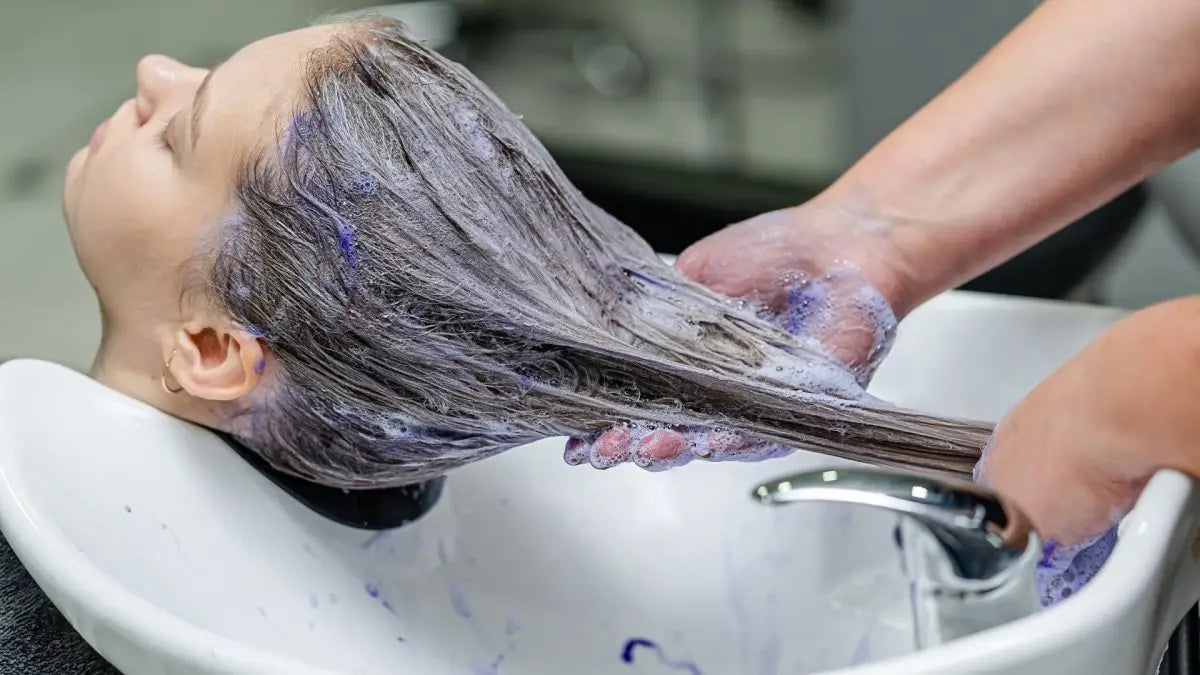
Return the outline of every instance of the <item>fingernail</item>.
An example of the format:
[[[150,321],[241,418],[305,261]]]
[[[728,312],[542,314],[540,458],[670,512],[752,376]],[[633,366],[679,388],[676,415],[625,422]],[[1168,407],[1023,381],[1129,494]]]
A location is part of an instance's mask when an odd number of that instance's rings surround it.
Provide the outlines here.
[[[650,433],[637,444],[637,450],[634,454],[634,460],[637,465],[647,470],[656,471],[664,470],[689,463],[695,457],[688,449],[689,443],[686,437],[677,431],[667,430],[661,430]]]
[[[688,443],[685,437],[677,431],[660,430],[651,433],[644,437],[638,446],[637,452],[639,459],[649,462],[655,462],[676,459],[686,448]]]
[[[623,427],[604,432],[592,446],[589,456],[589,460],[592,466],[599,469],[607,469],[627,461],[630,456],[630,442],[632,434],[630,429]]]
[[[566,463],[573,466],[579,465],[587,461],[590,451],[589,445],[584,439],[576,437],[572,437],[567,440],[564,449],[563,458]]]

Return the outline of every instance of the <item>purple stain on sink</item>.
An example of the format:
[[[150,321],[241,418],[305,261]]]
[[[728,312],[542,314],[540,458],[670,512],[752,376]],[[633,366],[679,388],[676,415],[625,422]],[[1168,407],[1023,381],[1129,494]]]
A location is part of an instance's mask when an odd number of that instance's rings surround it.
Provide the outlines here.
[[[165,523],[159,523],[160,530],[165,532],[169,534],[174,542],[177,549],[181,551],[181,542],[175,532]]]
[[[662,664],[670,668],[686,672],[692,675],[702,675],[700,669],[692,662],[673,660],[667,657],[659,646],[654,642],[648,639],[635,637],[626,641],[621,653],[622,662],[633,665],[637,648],[642,648],[654,652]]]
[[[778,633],[774,633],[767,636],[764,644],[759,654],[759,673],[762,675],[776,675],[779,671],[779,667],[782,651],[782,642],[781,637]]]
[[[449,597],[451,603],[456,613],[461,617],[465,619],[470,619],[472,614],[467,604],[461,588],[457,583],[450,582],[448,589]]]
[[[870,645],[871,627],[867,628],[850,658],[849,666],[857,665],[867,663],[870,659]]]
[[[370,597],[378,599],[380,596],[380,590],[378,586],[370,582],[366,582],[364,585],[364,590]]]
[[[362,545],[363,550],[370,550],[387,535],[387,531],[381,531],[371,535]]]
[[[506,654],[499,654],[493,662],[485,666],[481,666],[477,665],[472,667],[471,671],[471,675],[498,675],[500,666],[503,662]]]

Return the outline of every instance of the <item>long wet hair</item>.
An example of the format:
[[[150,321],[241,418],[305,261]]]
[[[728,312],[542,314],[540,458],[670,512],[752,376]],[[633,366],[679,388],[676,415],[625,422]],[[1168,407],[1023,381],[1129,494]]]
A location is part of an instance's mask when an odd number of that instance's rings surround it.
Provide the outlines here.
[[[660,425],[736,429],[751,438],[858,460],[968,476],[990,431],[988,425],[937,418],[861,398],[852,374],[838,362],[761,318],[752,310],[690,281],[662,262],[643,239],[578,193],[526,126],[469,72],[413,40],[397,22],[380,19],[355,23],[340,39],[307,57],[306,98],[276,148],[248,163],[238,186],[236,211],[207,259],[211,297],[273,353],[268,392],[229,428],[277,468],[315,482],[349,488],[392,486],[422,480],[523,443],[551,436],[584,436],[624,421]]]

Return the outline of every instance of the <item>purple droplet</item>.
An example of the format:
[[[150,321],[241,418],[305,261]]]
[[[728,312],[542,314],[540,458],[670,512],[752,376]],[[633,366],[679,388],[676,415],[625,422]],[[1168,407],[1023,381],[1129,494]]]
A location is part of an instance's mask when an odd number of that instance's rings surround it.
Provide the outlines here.
[[[448,592],[451,603],[456,613],[461,617],[468,620],[472,615],[466,601],[461,588],[456,584],[452,582],[449,586]]]
[[[375,178],[366,172],[359,172],[355,178],[354,185],[357,192],[364,196],[370,196],[375,193],[377,186]]]
[[[364,587],[366,592],[370,597],[375,598],[380,598],[380,591],[378,587],[374,584],[370,582],[367,582]]]
[[[347,265],[352,269],[357,266],[357,256],[354,230],[350,225],[343,220],[337,219],[337,226],[339,247]]]

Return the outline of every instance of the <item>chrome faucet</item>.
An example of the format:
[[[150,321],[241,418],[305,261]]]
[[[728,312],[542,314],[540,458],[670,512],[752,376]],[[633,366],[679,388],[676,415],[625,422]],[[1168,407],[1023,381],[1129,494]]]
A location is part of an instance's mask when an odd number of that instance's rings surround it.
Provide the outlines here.
[[[889,471],[864,468],[839,468],[789,475],[755,487],[751,496],[770,506],[816,501],[849,503],[886,510],[901,516],[896,533],[911,591],[916,649],[923,649],[1028,616],[1040,608],[1035,571],[1042,547],[1027,518],[1009,501],[977,485]]]

